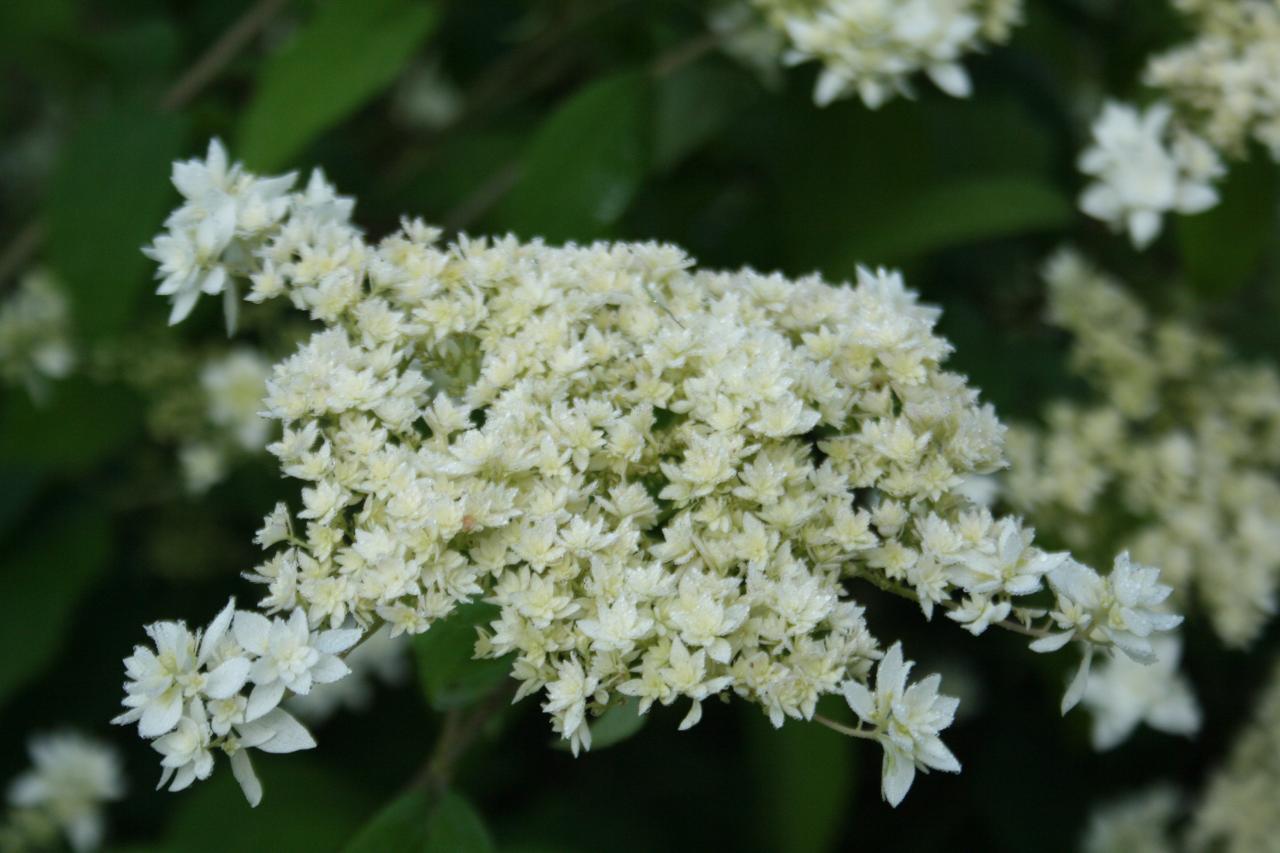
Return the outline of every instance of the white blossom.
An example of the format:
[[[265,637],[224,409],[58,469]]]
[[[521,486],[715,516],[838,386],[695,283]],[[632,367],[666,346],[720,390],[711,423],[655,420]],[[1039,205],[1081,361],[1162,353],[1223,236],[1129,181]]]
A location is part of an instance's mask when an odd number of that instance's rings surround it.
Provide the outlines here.
[[[125,782],[119,756],[115,750],[104,744],[74,732],[66,731],[32,738],[28,746],[32,767],[15,778],[9,787],[7,798],[10,806],[35,814],[55,825],[63,833],[73,849],[80,851],[96,849],[101,843],[104,833],[103,805],[124,797]],[[5,840],[0,832],[0,844]]]
[[[783,57],[790,65],[816,60],[822,63],[813,100],[821,107],[848,95],[858,95],[867,107],[876,108],[897,95],[912,95],[912,77],[922,71],[943,91],[955,97],[967,97],[972,90],[970,79],[960,60],[992,43],[1005,41],[1021,14],[1021,0],[821,0],[805,4],[786,0],[753,0],[768,22],[786,37],[789,47]]]
[[[1136,662],[1126,656],[1118,656],[1102,667],[1094,667],[1081,700],[1093,717],[1092,740],[1094,748],[1101,751],[1111,749],[1122,743],[1141,722],[1169,734],[1192,735],[1199,729],[1201,719],[1200,710],[1187,680],[1176,672],[1182,645],[1175,636],[1161,636],[1151,643],[1157,659],[1149,664]]]
[[[1172,109],[1165,103],[1156,103],[1142,112],[1127,104],[1109,102],[1092,127],[1093,143],[1080,157],[1079,168],[1094,179],[1080,197],[1082,211],[1109,224],[1117,230],[1127,230],[1136,248],[1145,248],[1159,235],[1165,213],[1195,214],[1215,206],[1219,197],[1212,183],[1224,170],[1211,146],[1188,131],[1171,127]]]
[[[885,654],[876,668],[874,691],[857,681],[846,681],[841,688],[850,708],[871,731],[884,750],[882,769],[882,797],[893,806],[897,806],[910,788],[917,770],[927,773],[931,769],[953,772],[960,772],[960,764],[938,735],[953,722],[958,700],[936,692],[941,678],[935,674],[907,686],[907,678],[914,663],[904,660],[901,643],[895,643]]]

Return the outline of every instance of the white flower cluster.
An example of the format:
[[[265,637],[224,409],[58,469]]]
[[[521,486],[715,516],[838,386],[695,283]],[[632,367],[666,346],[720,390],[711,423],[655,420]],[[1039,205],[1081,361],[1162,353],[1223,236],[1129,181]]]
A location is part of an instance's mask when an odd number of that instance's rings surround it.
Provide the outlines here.
[[[1252,642],[1275,609],[1280,560],[1280,375],[1269,365],[1248,366],[1233,359],[1220,342],[1187,325],[1173,320],[1155,321],[1123,287],[1072,252],[1059,253],[1047,266],[1051,321],[1074,335],[1072,364],[1099,392],[1092,403],[1058,401],[1048,409],[1044,428],[1016,427],[1008,439],[1012,467],[1004,483],[1011,504],[1076,550],[1129,548],[1142,561],[1158,564],[1184,603],[1194,593],[1224,641],[1239,648]]]
[[[1226,853],[1253,853],[1257,851],[1275,851],[1280,845],[1280,811],[1276,807],[1276,792],[1280,787],[1280,668],[1273,668],[1270,680],[1265,686],[1251,722],[1233,744],[1225,764],[1214,773],[1193,811],[1192,822],[1187,834],[1190,848],[1197,851],[1210,850]]]
[[[174,163],[172,181],[186,201],[166,219],[166,231],[143,252],[158,263],[159,293],[172,299],[171,325],[187,318],[202,294],[223,295],[226,324],[229,332],[235,329],[239,307],[236,280],[260,267],[256,256],[266,236],[293,227],[322,230],[327,222],[346,223],[354,206],[350,200],[338,198],[319,170],[314,170],[304,192],[290,192],[297,178],[293,173],[263,179],[246,172],[239,164],[229,164],[225,150],[216,138],[210,142],[206,159]]]
[[[1276,792],[1280,785],[1280,669],[1274,669],[1250,722],[1235,740],[1225,762],[1214,771],[1202,792],[1189,802],[1168,787],[1158,787],[1100,809],[1092,819],[1082,848],[1090,853],[1129,853],[1133,851],[1157,853],[1209,853],[1255,853],[1280,849],[1280,811],[1276,807]],[[1191,820],[1183,825],[1181,818],[1189,814]]]
[[[1224,171],[1216,151],[1204,140],[1182,126],[1171,124],[1173,109],[1161,101],[1142,111],[1132,105],[1108,102],[1092,127],[1092,145],[1080,156],[1079,169],[1094,180],[1080,196],[1080,207],[1086,214],[1110,224],[1117,231],[1127,230],[1135,247],[1145,248],[1160,234],[1164,215],[1173,212],[1188,214],[1203,212],[1217,204],[1218,195],[1212,184]]]
[[[26,274],[19,282],[16,291],[0,304],[0,381],[23,385],[35,399],[43,397],[47,381],[67,377],[75,366],[76,359],[71,340],[71,323],[68,303],[62,290],[51,274],[38,270]]]
[[[896,273],[861,271],[856,286],[834,287],[816,278],[700,271],[675,247],[651,244],[550,245],[464,239],[442,248],[436,231],[415,220],[374,247],[350,226],[285,212],[259,242],[251,299],[285,296],[326,326],[275,369],[264,406],[284,429],[271,448],[286,475],[304,482],[296,517],[282,504],[269,515],[256,541],[273,553],[248,576],[266,587],[263,610],[304,613],[311,626],[388,623],[393,634],[423,632],[464,602],[482,598],[500,609],[477,643],[477,657],[511,657],[519,698],[542,690],[553,727],[577,749],[590,747],[589,717],[630,696],[641,708],[689,702],[682,729],[698,723],[704,699],[732,693],[760,705],[774,723],[812,717],[819,696],[842,692],[856,699],[879,652],[849,583],[859,578],[918,600],[927,616],[940,606],[975,635],[1001,622],[1057,648],[1072,640],[1149,657],[1148,637],[1177,621],[1154,610],[1166,593],[1151,570],[1127,566],[1106,579],[1064,554],[1044,553],[1016,518],[996,518],[963,497],[966,477],[1000,468],[1003,427],[960,376],[941,369],[951,347],[933,331],[939,311],[919,304]],[[912,777],[901,765],[951,769],[934,740],[950,716],[929,680],[905,691],[900,649],[878,680],[875,707],[858,702],[894,756],[884,794],[897,800]],[[1051,613],[1013,606],[1038,592],[1054,603]]]
[[[0,849],[18,850],[54,847],[60,835],[76,852],[96,849],[101,843],[104,833],[103,805],[124,797],[125,782],[119,757],[112,747],[74,732],[66,731],[32,738],[29,748],[32,767],[14,779],[9,788],[7,798],[11,811],[0,831]]]
[[[199,374],[199,386],[205,398],[207,429],[199,436],[185,442],[179,450],[179,458],[188,492],[201,493],[224,478],[231,458],[236,455],[261,453],[267,444],[271,422],[260,415],[271,365],[258,350],[245,346],[239,346],[206,361]]]
[[[1174,0],[1174,5],[1187,16],[1197,35],[1192,41],[1149,59],[1144,82],[1163,91],[1186,115],[1186,121],[1220,149],[1234,157],[1243,155],[1251,138],[1269,150],[1273,158],[1280,160],[1280,5],[1272,0]]]
[[[236,778],[251,806],[260,802],[262,790],[248,755],[250,748],[270,753],[285,753],[313,747],[315,742],[305,728],[279,706],[287,692],[306,696],[314,685],[335,682],[350,671],[337,655],[350,649],[362,635],[359,629],[310,630],[304,611],[295,609],[287,618],[270,619],[254,611],[236,611],[232,600],[204,630],[190,631],[183,622],[158,622],[146,627],[153,646],[137,646],[126,660],[125,711],[111,722],[124,725],[137,722],[138,732],[161,754],[163,771],[159,785],[175,792],[209,776],[214,765],[214,749],[227,753]]]
[[[823,65],[814,92],[814,100],[820,107],[854,94],[872,109],[898,95],[912,95],[912,78],[922,71],[945,93],[958,97],[968,97],[972,84],[961,62],[964,55],[1007,40],[1022,14],[1022,0],[751,0],[772,27],[786,36],[787,48],[783,58],[792,65],[816,60]]]
[[[1176,791],[1166,786],[1158,786],[1134,794],[1099,808],[1090,818],[1081,846],[1082,853],[1175,853],[1180,847],[1170,829],[1182,806],[1181,799]]]
[[[1144,111],[1125,104],[1107,103],[1093,127],[1093,145],[1081,157],[1080,168],[1095,180],[1081,196],[1081,207],[1086,213],[1129,233],[1136,247],[1144,248],[1158,235],[1164,213],[1194,214],[1215,206],[1218,198],[1212,184],[1225,172],[1221,158],[1246,158],[1249,141],[1257,141],[1280,162],[1280,5],[1272,0],[1174,0],[1174,5],[1187,16],[1197,35],[1188,43],[1149,58],[1143,80],[1159,93],[1157,102]]]

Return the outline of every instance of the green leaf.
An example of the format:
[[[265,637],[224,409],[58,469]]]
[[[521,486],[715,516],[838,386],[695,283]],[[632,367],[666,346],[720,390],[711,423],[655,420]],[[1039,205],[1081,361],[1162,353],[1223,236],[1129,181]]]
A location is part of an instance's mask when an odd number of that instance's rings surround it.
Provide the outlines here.
[[[81,377],[51,384],[49,398],[37,404],[25,393],[16,389],[0,390],[0,464],[54,472],[73,473],[87,469],[121,446],[139,431],[142,417],[137,399],[127,391],[115,386],[99,385]]]
[[[748,83],[745,75],[730,69],[696,62],[656,81],[654,105],[652,162],[655,173],[672,169],[717,135],[740,109],[753,100],[757,90]]]
[[[0,576],[0,598],[11,617],[0,621],[0,641],[6,651],[0,658],[0,703],[7,701],[15,690],[46,667],[54,658],[69,627],[75,608],[108,563],[111,549],[111,539],[108,521],[100,511],[87,505],[74,505],[36,523],[25,531],[0,562],[4,569]]]
[[[417,787],[396,798],[378,812],[342,849],[344,853],[406,853],[423,850],[427,837],[427,819],[432,809],[432,797],[425,788]]]
[[[848,271],[855,263],[890,263],[963,244],[1063,227],[1071,221],[1072,207],[1059,191],[1040,178],[1017,175],[994,175],[972,178],[956,178],[910,196],[899,205],[880,211],[871,225],[848,237],[839,270]]]
[[[436,22],[436,7],[421,0],[327,0],[288,44],[267,62],[239,128],[238,153],[252,168],[269,171],[287,164],[316,137],[343,120],[393,82]]]
[[[1249,162],[1234,164],[1220,189],[1221,201],[1215,208],[1201,214],[1177,218],[1177,232],[1185,269],[1189,278],[1199,292],[1216,297],[1228,297],[1257,272],[1264,255],[1276,232],[1277,197],[1280,186],[1276,166],[1265,153],[1256,150]]]
[[[495,850],[494,844],[481,818],[466,800],[452,792],[446,792],[429,817],[427,823],[426,842],[422,848],[425,853],[490,853]]]
[[[844,818],[852,804],[852,741],[817,724],[788,720],[781,729],[774,729],[756,709],[748,709],[752,717],[748,730],[758,781],[761,829],[769,841],[764,847],[798,853],[817,853],[834,849]]]
[[[343,853],[486,853],[496,848],[482,820],[466,800],[450,791],[437,798],[426,789],[419,787],[405,793],[384,808],[343,847]]]
[[[623,216],[647,174],[649,159],[651,110],[651,85],[648,75],[639,72],[613,76],[597,81],[574,95],[541,126],[526,150],[518,183],[495,213],[500,228],[514,231],[525,237],[541,236],[551,242],[584,241],[601,236]]]
[[[498,610],[495,606],[481,603],[464,604],[447,618],[432,625],[428,631],[414,638],[414,646],[421,685],[430,706],[438,711],[467,705],[488,694],[507,677],[511,666],[509,658],[474,660],[474,650],[478,628],[496,618]]]
[[[129,321],[139,295],[151,283],[151,263],[139,251],[161,227],[166,210],[173,199],[168,180],[171,162],[180,154],[184,123],[178,116],[127,106],[118,106],[82,125],[62,150],[50,184],[46,212],[48,261],[67,286],[78,331],[92,340],[119,330]]]
[[[591,737],[591,751],[595,752],[610,747],[630,738],[641,730],[649,718],[639,713],[639,704],[637,699],[631,698],[621,704],[610,707],[601,715],[590,723]],[[554,748],[562,750],[569,750],[568,741],[557,738],[554,742]]]

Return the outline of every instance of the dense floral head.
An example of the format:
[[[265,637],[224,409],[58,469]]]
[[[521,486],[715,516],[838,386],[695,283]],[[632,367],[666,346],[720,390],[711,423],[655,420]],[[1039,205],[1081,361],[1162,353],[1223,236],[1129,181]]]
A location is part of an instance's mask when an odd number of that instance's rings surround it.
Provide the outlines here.
[[[195,279],[234,260],[255,302],[283,296],[323,326],[272,371],[262,408],[281,424],[281,438],[268,448],[303,486],[296,515],[282,504],[269,515],[257,539],[272,555],[247,576],[265,586],[264,611],[291,613],[268,631],[265,616],[235,615],[235,690],[256,684],[234,719],[252,723],[284,697],[343,674],[306,650],[331,651],[328,636],[388,624],[393,634],[422,632],[476,598],[497,607],[475,646],[477,657],[509,658],[519,697],[541,691],[554,728],[578,750],[591,744],[590,717],[631,696],[641,708],[687,702],[683,728],[698,723],[706,698],[734,694],[759,705],[774,723],[810,718],[824,693],[854,695],[880,653],[849,582],[859,578],[915,599],[927,616],[940,606],[975,635],[1016,615],[1015,629],[1041,637],[1054,622],[1043,613],[1014,607],[1014,600],[1054,590],[1044,578],[1068,563],[1113,601],[1115,589],[1090,569],[1035,547],[1031,530],[969,504],[965,478],[1001,468],[1003,427],[961,376],[943,369],[951,346],[935,332],[938,309],[922,305],[894,272],[861,270],[853,285],[756,273],[699,271],[676,246],[638,243],[553,246],[508,238],[439,244],[439,232],[413,219],[375,246],[347,222],[351,207],[317,177],[305,193],[284,193],[285,205],[232,230],[225,251],[198,259]],[[243,733],[225,739],[204,716],[209,684],[220,680],[202,646],[152,680],[150,651],[138,652],[123,721],[137,719],[189,778],[203,778],[209,743],[239,756]],[[935,709],[936,681],[927,681],[897,717],[890,800],[898,801],[912,778],[900,765],[953,769],[937,735],[951,715]],[[263,184],[214,150],[205,169],[183,167],[188,201],[169,220],[178,232],[222,209],[241,210]],[[1057,616],[1058,643],[1111,644],[1116,637]],[[1127,612],[1136,624],[1151,602],[1142,598]]]

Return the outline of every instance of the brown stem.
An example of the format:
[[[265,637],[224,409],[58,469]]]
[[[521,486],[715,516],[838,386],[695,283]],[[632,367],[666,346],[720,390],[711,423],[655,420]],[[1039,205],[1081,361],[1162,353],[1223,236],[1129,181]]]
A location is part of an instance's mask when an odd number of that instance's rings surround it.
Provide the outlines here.
[[[412,788],[426,788],[437,793],[446,789],[452,780],[456,765],[481,733],[486,723],[503,707],[509,702],[512,692],[510,684],[504,682],[478,704],[466,709],[460,708],[451,709],[446,713],[440,733],[430,754],[411,784]]]

